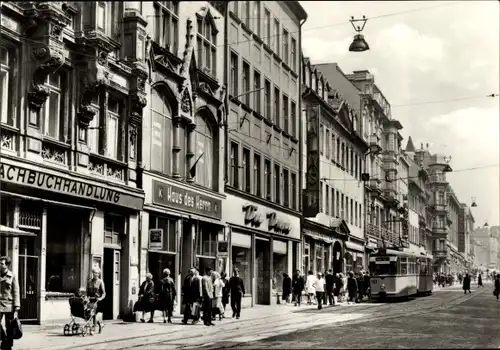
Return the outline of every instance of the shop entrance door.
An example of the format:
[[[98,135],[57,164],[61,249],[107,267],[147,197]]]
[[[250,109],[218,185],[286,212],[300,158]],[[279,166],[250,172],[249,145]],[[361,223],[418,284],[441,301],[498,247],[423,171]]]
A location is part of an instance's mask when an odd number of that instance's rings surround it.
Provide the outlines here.
[[[25,321],[38,321],[38,300],[37,296],[38,284],[38,268],[39,260],[38,256],[28,255],[24,252],[20,252],[19,257],[19,276],[20,298],[20,306],[19,319]],[[32,237],[27,238],[19,238],[22,239],[35,239]]]
[[[271,287],[270,282],[271,277],[270,254],[270,244],[268,240],[255,239],[256,249],[256,304],[270,305],[270,300],[271,296],[270,291]]]
[[[120,250],[109,248],[104,248],[103,266],[102,273],[102,278],[105,286],[106,296],[102,303],[103,320],[110,320],[114,319],[114,315],[119,307],[119,283],[120,261]]]

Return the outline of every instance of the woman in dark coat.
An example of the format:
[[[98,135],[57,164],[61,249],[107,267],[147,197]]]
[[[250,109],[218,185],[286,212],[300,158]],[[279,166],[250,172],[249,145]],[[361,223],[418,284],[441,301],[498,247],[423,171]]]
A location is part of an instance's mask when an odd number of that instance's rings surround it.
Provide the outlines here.
[[[355,280],[353,272],[349,272],[349,275],[347,283],[347,289],[349,297],[349,301],[351,302],[355,302],[357,298],[358,287],[356,279]]]
[[[500,273],[497,273],[496,278],[494,283],[495,289],[494,288],[494,293],[496,297],[497,301],[500,300]]]
[[[338,300],[341,291],[343,287],[343,283],[342,279],[338,273],[336,273],[334,279],[334,285],[335,283],[334,290],[334,299],[335,303],[337,301],[341,302]]]
[[[159,307],[163,314],[163,322],[172,323],[171,319],[173,311],[174,303],[176,296],[176,292],[175,283],[170,276],[170,270],[167,268],[163,270],[163,277],[161,281],[159,297]],[[167,315],[167,320],[165,319]]]
[[[294,295],[294,306],[300,306],[301,304],[301,299],[305,284],[303,277],[301,275],[299,270],[297,270],[294,275],[292,281],[292,291]]]
[[[153,323],[154,313],[156,300],[156,296],[154,284],[152,280],[152,276],[151,272],[146,274],[146,279],[141,285],[139,290],[139,294],[140,302],[142,310],[142,318],[140,319],[144,324],[145,320],[144,317],[146,312],[150,312],[150,318],[148,323]]]
[[[481,272],[478,276],[477,283],[478,287],[483,286],[482,279],[482,275]]]
[[[292,281],[288,274],[287,273],[283,273],[282,292],[282,298],[287,304],[290,300],[290,296],[292,292]]]
[[[463,279],[463,286],[464,294],[466,294],[468,290],[470,294],[471,293],[470,288],[471,282],[470,275],[467,273]]]
[[[225,318],[225,311],[226,307],[229,303],[230,288],[226,273],[222,271],[220,280],[224,285],[224,286],[222,290],[222,303],[223,309],[222,318]]]

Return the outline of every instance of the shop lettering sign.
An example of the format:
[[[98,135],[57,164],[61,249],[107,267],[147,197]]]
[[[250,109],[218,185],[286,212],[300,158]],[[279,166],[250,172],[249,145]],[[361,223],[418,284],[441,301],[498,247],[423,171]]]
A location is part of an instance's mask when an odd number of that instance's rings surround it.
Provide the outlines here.
[[[278,218],[276,212],[271,212],[267,214],[268,224],[268,230],[287,235],[289,234],[291,230],[291,226],[289,223],[282,220]]]
[[[34,187],[40,189],[84,198],[123,206],[139,210],[143,208],[143,199],[139,197],[135,197],[121,192],[116,191],[108,187],[99,186],[72,179],[21,167],[16,165],[2,164],[0,166],[0,177],[1,181],[13,183],[20,185]]]
[[[228,241],[218,241],[217,244],[217,256],[220,258],[228,258],[229,256],[229,246]]]
[[[250,205],[243,206],[241,211],[245,212],[245,216],[244,218],[245,224],[249,224],[254,227],[258,227],[261,225],[264,220],[259,212],[257,206],[249,204]]]
[[[153,203],[163,206],[169,207],[204,216],[221,220],[221,207],[222,201],[194,191],[180,187],[164,182],[153,180]]]
[[[306,150],[307,156],[306,181],[306,187],[304,191],[303,201],[303,215],[307,218],[316,216],[319,212],[320,174],[320,163],[319,144],[320,140],[319,135],[320,124],[319,111],[319,106],[314,106],[312,107],[307,107],[306,112],[307,134],[307,146]]]

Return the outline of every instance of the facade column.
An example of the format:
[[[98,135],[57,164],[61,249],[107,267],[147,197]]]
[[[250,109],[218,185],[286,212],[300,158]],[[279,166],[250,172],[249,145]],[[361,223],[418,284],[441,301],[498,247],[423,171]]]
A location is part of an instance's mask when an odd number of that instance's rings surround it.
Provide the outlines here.
[[[196,124],[192,123],[190,123],[186,125],[187,131],[187,142],[186,159],[186,181],[189,182],[193,182],[195,178],[192,178],[189,172],[189,171],[193,165],[196,160],[194,157],[196,153],[196,147],[195,143],[196,139],[195,138],[195,134]]]
[[[175,224],[176,249],[175,266],[175,271],[171,271],[174,275],[174,281],[176,286],[176,290],[178,291],[176,298],[176,303],[173,312],[177,313],[181,312],[180,308],[182,303],[181,302],[181,296],[183,277],[183,273],[184,267],[181,267],[182,262],[181,257],[182,250],[183,234],[182,219],[178,219]]]
[[[17,276],[19,276],[19,237],[12,237],[12,247],[11,268],[12,272]],[[21,204],[19,199],[14,199],[14,204],[13,227],[18,229],[20,221],[20,208]]]
[[[39,275],[39,281],[38,304],[38,315],[40,322],[42,322],[42,318],[46,313],[44,312],[46,289],[46,258],[47,236],[47,208],[44,204],[42,211],[42,216],[40,238],[40,255],[38,277]]]
[[[172,161],[172,176],[175,178],[180,178],[180,171],[179,167],[180,161],[179,157],[180,157],[181,146],[179,143],[180,134],[181,130],[181,117],[177,116],[173,118],[172,145],[172,150],[173,154]]]
[[[269,292],[270,296],[270,303],[268,304],[272,305],[273,303],[273,292],[274,268],[273,264],[274,264],[273,258],[274,246],[273,248],[274,242],[273,237],[270,237],[269,240],[269,268],[270,288]],[[276,303],[276,300],[274,300],[274,303]]]
[[[256,258],[256,242],[255,233],[252,233],[251,236],[251,288],[250,293],[251,291],[251,307],[254,307],[256,304],[256,297],[257,299],[256,290],[256,262],[255,264]]]

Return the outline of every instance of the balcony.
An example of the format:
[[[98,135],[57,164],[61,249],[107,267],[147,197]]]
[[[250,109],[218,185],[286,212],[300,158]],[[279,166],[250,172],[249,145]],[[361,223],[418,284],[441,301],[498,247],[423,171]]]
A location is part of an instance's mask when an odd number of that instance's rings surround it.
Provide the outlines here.
[[[448,228],[447,228],[443,226],[433,226],[432,228],[433,236],[436,236],[440,238],[446,238],[446,237],[448,233]]]
[[[392,149],[387,149],[389,150],[385,150],[383,153],[384,158],[383,159],[384,163],[389,162],[397,163],[398,161],[397,153],[396,151]]]
[[[448,254],[448,251],[446,250],[433,250],[433,254],[434,258],[447,258]]]
[[[381,180],[376,178],[373,178],[369,180],[369,184],[368,184],[370,189],[374,191],[381,192],[382,192],[381,184]]]
[[[399,245],[399,234],[395,232],[389,231],[388,229],[382,228],[374,224],[370,223],[366,223],[365,226],[365,234],[374,238],[382,239],[387,243],[392,243],[396,245]]]
[[[426,220],[425,216],[421,213],[419,213],[419,225],[422,226],[426,226]]]
[[[371,153],[375,154],[379,154],[382,150],[382,148],[380,138],[377,134],[373,133],[375,134],[370,135],[369,140],[369,144],[371,152]]]
[[[443,204],[435,204],[434,206],[434,210],[437,212],[442,213],[446,213],[448,212],[448,208],[447,205]]]
[[[440,173],[442,174],[434,174],[430,175],[429,180],[430,183],[433,184],[448,184],[448,182],[444,173]]]

